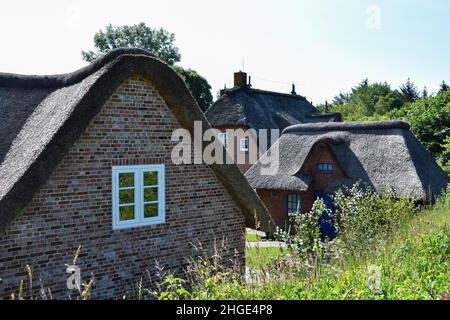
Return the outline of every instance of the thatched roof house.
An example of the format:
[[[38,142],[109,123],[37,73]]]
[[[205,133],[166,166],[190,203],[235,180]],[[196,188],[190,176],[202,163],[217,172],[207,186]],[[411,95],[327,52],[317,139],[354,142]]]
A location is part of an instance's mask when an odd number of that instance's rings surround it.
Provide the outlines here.
[[[332,193],[342,186],[350,186],[358,181],[381,193],[388,187],[393,189],[400,196],[411,195],[420,200],[439,194],[449,181],[447,176],[440,168],[432,157],[410,131],[407,123],[400,121],[379,121],[371,122],[322,123],[294,125],[285,129],[281,137],[269,151],[279,148],[279,168],[266,167],[264,174],[260,174],[267,154],[263,155],[259,161],[247,171],[246,176],[253,188],[255,188],[268,206],[274,201],[265,190],[278,191],[286,197],[290,194],[297,194],[302,202],[301,210],[308,210],[317,193]],[[275,217],[282,215],[287,218],[287,211],[272,213]],[[282,220],[279,216],[278,221]]]
[[[283,129],[293,124],[337,121],[341,121],[341,115],[338,113],[322,113],[309,102],[305,97],[295,94],[288,94],[255,89],[244,86],[224,90],[223,93],[215,103],[205,112],[205,114],[212,127],[221,127],[240,126],[255,129]]]
[[[296,93],[294,85],[291,94],[261,90],[252,88],[247,79],[247,74],[244,72],[238,72],[234,74],[234,87],[229,89],[222,90],[219,98],[205,113],[206,118],[210,123],[212,127],[224,132],[228,129],[255,129],[258,138],[259,130],[263,129],[268,130],[268,144],[265,148],[269,147],[273,142],[270,137],[272,128],[280,131],[291,125],[305,123],[330,122],[341,122],[342,118],[340,113],[322,113],[316,108],[304,97]],[[244,172],[254,163],[247,163],[239,166],[243,172]],[[247,153],[249,150],[236,149],[234,153],[235,157],[239,153]],[[237,136],[237,140],[245,137]]]
[[[229,248],[235,248],[243,260],[245,244],[243,237],[244,224],[253,225],[255,212],[263,228],[273,228],[272,220],[262,202],[235,165],[173,164],[170,151],[177,144],[170,139],[174,130],[182,127],[193,133],[194,121],[201,121],[205,130],[210,126],[183,81],[169,66],[144,50],[132,49],[117,49],[84,68],[69,74],[50,76],[27,76],[11,74],[0,74],[0,265],[0,297],[7,295],[21,282],[18,276],[27,263],[32,266],[36,277],[41,277],[45,285],[51,287],[56,297],[64,296],[66,277],[60,267],[70,262],[77,247],[82,246],[84,255],[79,260],[85,273],[93,272],[96,276],[96,297],[114,297],[122,294],[157,259],[168,269],[181,270],[193,250],[189,243],[199,241],[207,247],[213,246],[216,238],[227,237]]]

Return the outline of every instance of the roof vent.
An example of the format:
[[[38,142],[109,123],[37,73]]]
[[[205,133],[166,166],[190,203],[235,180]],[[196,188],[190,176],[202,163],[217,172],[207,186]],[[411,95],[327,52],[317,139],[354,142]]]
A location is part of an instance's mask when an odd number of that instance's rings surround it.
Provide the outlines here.
[[[234,86],[237,87],[246,87],[247,85],[247,73],[240,71],[234,73]]]

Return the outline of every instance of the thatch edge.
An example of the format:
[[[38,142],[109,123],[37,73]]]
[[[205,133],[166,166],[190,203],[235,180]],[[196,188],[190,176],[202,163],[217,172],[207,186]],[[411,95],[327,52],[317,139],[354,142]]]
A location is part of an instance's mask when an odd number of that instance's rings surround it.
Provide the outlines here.
[[[309,132],[326,131],[341,131],[364,130],[394,129],[401,129],[409,131],[410,125],[406,122],[399,120],[386,120],[384,121],[375,121],[353,122],[331,122],[315,123],[301,124],[293,125],[288,127],[283,130],[282,134],[289,133]]]
[[[205,129],[211,128],[209,124],[183,81],[169,65],[153,57],[147,52],[140,54],[143,50],[129,49],[118,49],[90,65],[71,74],[56,76],[25,76],[6,74],[0,75],[0,85],[4,86],[4,81],[10,80],[8,87],[17,86],[23,88],[48,87],[57,87],[74,84],[102,68],[107,69],[94,83],[84,95],[67,121],[60,127],[52,140],[33,163],[0,201],[0,234],[4,232],[22,210],[26,207],[42,184],[46,182],[56,167],[102,107],[119,86],[127,79],[133,76],[140,76],[150,81],[182,126],[194,134],[193,122],[201,120]],[[255,214],[261,229],[268,232],[273,232],[275,225],[266,208],[257,194],[250,186],[237,166],[233,165],[214,165],[210,166],[215,174],[241,209],[245,217],[247,226],[256,227]]]

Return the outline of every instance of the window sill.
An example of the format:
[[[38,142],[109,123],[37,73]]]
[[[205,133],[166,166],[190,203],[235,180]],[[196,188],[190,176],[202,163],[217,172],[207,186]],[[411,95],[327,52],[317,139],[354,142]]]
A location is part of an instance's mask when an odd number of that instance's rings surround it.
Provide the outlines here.
[[[149,226],[164,224],[165,222],[165,218],[155,217],[157,218],[150,219],[147,221],[142,222],[122,223],[113,223],[113,230],[120,230],[133,228],[137,228]]]

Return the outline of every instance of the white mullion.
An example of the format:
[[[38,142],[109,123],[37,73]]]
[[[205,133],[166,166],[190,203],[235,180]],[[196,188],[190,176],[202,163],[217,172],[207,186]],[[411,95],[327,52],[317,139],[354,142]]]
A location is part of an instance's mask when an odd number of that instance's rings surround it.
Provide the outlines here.
[[[160,218],[160,220],[163,216],[165,221],[165,198],[164,200],[165,194],[165,182],[164,165],[163,167],[158,169],[158,218]]]
[[[118,210],[119,210],[118,203],[119,205],[118,196],[118,174],[117,170],[113,170],[112,179],[112,200],[113,220],[113,228],[118,226],[118,215],[119,217]]]
[[[146,204],[152,204],[159,203],[159,201],[157,200],[155,201],[151,201],[143,202],[144,206]]]
[[[118,187],[118,190],[127,190],[134,189],[134,187]]]
[[[143,177],[142,179],[143,174],[143,170],[141,169],[137,169],[136,172],[138,177],[137,178],[137,189],[136,187],[137,196],[135,199],[137,203],[136,208],[137,214],[136,216],[138,224],[141,224],[143,220],[142,218],[143,216],[143,204],[142,206],[143,198],[143,190],[142,185],[143,187]]]

